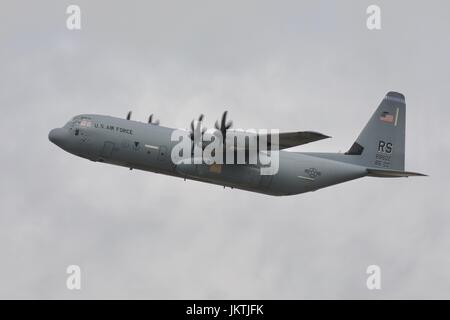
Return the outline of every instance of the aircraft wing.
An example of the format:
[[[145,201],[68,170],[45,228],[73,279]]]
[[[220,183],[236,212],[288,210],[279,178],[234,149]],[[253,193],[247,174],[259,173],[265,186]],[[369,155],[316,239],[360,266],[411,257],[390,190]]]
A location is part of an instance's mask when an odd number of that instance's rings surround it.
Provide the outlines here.
[[[331,137],[317,132],[311,131],[301,131],[299,132],[287,132],[279,133],[279,150],[290,148],[296,146],[301,145],[328,138]]]
[[[260,150],[264,150],[266,146],[269,148],[275,145],[276,141],[278,140],[278,150],[285,149],[317,141],[331,137],[317,132],[311,131],[285,132],[278,133],[278,139],[276,140],[272,139],[272,133],[265,134],[265,142],[263,143],[260,139],[264,136],[260,133],[256,134],[250,134],[247,132],[234,130],[230,130],[227,135],[227,139],[232,135],[243,138],[249,136],[252,141],[256,147],[258,139],[262,145],[259,146]],[[240,149],[233,145],[230,147],[234,150]],[[245,149],[249,148],[249,144],[245,144]]]

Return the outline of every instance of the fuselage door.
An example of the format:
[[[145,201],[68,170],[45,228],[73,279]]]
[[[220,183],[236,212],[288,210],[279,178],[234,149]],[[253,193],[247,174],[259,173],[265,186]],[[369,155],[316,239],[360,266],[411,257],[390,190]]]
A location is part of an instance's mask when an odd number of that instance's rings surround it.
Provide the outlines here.
[[[105,142],[102,150],[100,156],[106,158],[110,158],[112,154],[113,148],[114,150],[114,143],[110,142]]]

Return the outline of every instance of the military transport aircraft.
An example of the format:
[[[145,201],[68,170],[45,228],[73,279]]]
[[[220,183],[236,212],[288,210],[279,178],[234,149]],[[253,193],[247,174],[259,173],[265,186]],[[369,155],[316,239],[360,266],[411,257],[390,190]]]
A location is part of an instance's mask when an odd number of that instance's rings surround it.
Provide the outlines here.
[[[108,116],[89,114],[76,116],[61,128],[56,128],[50,131],[49,140],[69,153],[94,161],[101,162],[189,179],[276,196],[300,194],[366,176],[377,177],[396,177],[425,176],[419,173],[404,171],[405,147],[405,114],[406,108],[404,95],[396,92],[388,92],[356,140],[346,153],[291,152],[282,150],[330,137],[323,134],[311,131],[289,132],[264,137],[257,132],[257,141],[267,139],[266,148],[257,144],[257,157],[264,153],[269,158],[277,156],[278,167],[274,174],[261,174],[261,169],[264,165],[259,161],[255,162],[246,154],[244,163],[222,163],[206,161],[174,162],[172,157],[174,149],[179,142],[173,140],[174,129],[162,126],[150,116],[147,123],[130,120],[131,110],[125,119]],[[220,122],[216,122],[213,136],[222,138],[223,149],[216,152],[237,153],[237,147],[228,147],[226,136],[233,133],[232,122],[227,122],[225,111]],[[196,121],[192,121],[190,130],[183,130],[192,141],[192,150],[199,147],[193,136],[204,136],[207,130],[202,127],[203,114]],[[206,148],[203,140],[200,144],[201,151]],[[249,148],[249,143],[247,139],[243,149]],[[184,156],[192,157],[193,151]]]

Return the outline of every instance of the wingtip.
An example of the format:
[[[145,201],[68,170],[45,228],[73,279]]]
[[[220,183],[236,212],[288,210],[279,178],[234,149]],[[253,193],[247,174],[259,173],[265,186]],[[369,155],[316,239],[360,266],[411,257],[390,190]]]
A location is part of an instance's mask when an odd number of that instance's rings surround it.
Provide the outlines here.
[[[320,133],[316,133],[319,135],[320,135],[321,139],[328,139],[333,137],[331,136]]]
[[[312,134],[318,137],[320,137],[320,139],[323,139],[332,138],[332,136],[326,135],[322,133],[315,131],[306,131],[307,133]]]

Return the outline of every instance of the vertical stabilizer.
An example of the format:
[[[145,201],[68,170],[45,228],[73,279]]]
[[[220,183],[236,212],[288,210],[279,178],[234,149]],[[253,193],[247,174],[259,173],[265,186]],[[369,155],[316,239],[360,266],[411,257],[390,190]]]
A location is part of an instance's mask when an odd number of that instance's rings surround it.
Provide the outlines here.
[[[405,98],[403,94],[395,92],[389,92],[384,98],[346,155],[358,155],[361,157],[353,158],[353,161],[369,168],[378,168],[404,171],[405,147],[405,129],[406,109]]]

